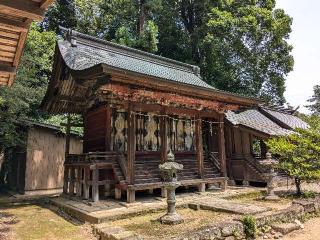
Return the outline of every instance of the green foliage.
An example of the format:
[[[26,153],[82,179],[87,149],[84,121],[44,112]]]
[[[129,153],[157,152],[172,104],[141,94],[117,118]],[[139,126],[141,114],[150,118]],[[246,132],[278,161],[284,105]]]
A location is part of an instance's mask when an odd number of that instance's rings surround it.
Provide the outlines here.
[[[297,194],[301,195],[301,190],[300,186],[302,181],[314,181],[320,179],[320,144],[319,146],[320,138],[320,119],[316,116],[311,116],[308,120],[310,127],[309,129],[296,129],[294,133],[288,136],[275,137],[267,141],[267,146],[269,147],[269,151],[274,154],[274,156],[278,158],[279,161],[278,168],[284,171],[290,176],[295,178],[297,190]]]
[[[249,215],[242,217],[242,222],[244,226],[244,232],[247,240],[248,239],[255,239],[256,234],[257,230],[256,220],[253,216]]]
[[[312,113],[320,116],[320,85],[315,85],[313,89],[314,89],[314,95],[307,101],[311,103],[311,104],[306,106]]]
[[[213,85],[220,89],[261,97],[269,101],[282,104],[285,102],[283,95],[285,90],[284,79],[285,75],[291,71],[293,67],[293,59],[290,53],[293,49],[286,41],[291,30],[292,19],[280,9],[274,9],[275,1],[219,1],[219,3],[211,10],[207,24],[208,29],[204,42],[206,50],[205,75],[206,79]]]
[[[52,58],[54,53],[55,39],[55,32],[41,32],[39,27],[35,24],[32,24],[26,43],[23,55],[21,59],[15,82],[11,88],[0,88],[0,146],[3,148],[14,145],[22,145],[24,142],[19,132],[20,120],[29,118],[36,119],[41,119],[43,115],[39,109],[39,106],[45,93],[45,92],[51,72]]]
[[[45,18],[43,22],[40,23],[41,27],[47,31],[53,31],[57,33],[60,33],[59,26],[62,26],[66,28],[73,28],[77,25],[77,21],[75,5],[73,0],[56,0],[53,5],[49,8],[45,15]]]

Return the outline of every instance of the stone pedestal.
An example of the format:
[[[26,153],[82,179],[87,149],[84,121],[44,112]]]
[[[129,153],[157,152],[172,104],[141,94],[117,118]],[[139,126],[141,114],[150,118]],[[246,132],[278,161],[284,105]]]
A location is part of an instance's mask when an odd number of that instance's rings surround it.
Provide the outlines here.
[[[183,220],[179,214],[177,214],[175,206],[176,202],[175,191],[176,188],[180,186],[180,184],[177,180],[176,175],[177,177],[177,171],[183,169],[183,165],[178,163],[174,162],[174,156],[170,149],[170,151],[167,156],[167,161],[164,163],[159,165],[159,168],[162,174],[164,181],[162,189],[162,196],[164,197],[166,192],[167,198],[167,213],[158,220],[163,224],[168,224],[172,225],[179,224],[183,222]]]
[[[179,224],[183,222],[183,220],[179,214],[177,214],[175,206],[176,202],[175,193],[175,189],[180,185],[177,183],[169,183],[164,185],[167,185],[165,186],[167,190],[167,213],[163,216],[160,218],[160,222],[164,224],[168,224],[171,225]]]

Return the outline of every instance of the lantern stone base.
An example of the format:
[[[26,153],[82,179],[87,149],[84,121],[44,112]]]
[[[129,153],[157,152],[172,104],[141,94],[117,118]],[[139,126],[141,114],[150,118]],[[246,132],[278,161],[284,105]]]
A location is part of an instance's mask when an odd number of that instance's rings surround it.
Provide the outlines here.
[[[167,214],[161,217],[159,220],[162,224],[173,225],[179,224],[184,222],[184,221],[180,215],[176,213],[172,214]]]

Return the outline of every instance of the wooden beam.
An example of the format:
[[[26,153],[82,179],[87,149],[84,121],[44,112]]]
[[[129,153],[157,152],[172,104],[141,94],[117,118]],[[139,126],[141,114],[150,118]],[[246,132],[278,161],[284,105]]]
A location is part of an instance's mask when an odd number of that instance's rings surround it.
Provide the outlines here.
[[[16,72],[16,68],[6,64],[1,64],[0,62],[0,74],[7,73],[12,73],[12,74]]]
[[[218,134],[218,138],[219,158],[220,162],[221,170],[223,177],[227,177],[226,160],[225,143],[224,126],[224,114],[220,114],[219,119]]]
[[[21,32],[17,47],[16,53],[14,58],[13,65],[14,66],[18,66],[18,64],[20,60],[24,47],[25,41],[26,41],[27,33],[28,32]]]
[[[132,110],[133,108],[132,103],[129,103],[128,114],[128,137],[127,156],[127,183],[129,184],[133,184],[134,182],[134,173],[135,160],[136,140],[136,119],[135,114],[132,114]]]
[[[27,32],[30,24],[27,22],[23,22],[6,18],[2,17],[0,17],[0,28],[2,29],[14,31],[23,32]]]
[[[196,156],[198,167],[199,174],[202,179],[203,177],[204,171],[203,154],[203,149],[202,132],[202,122],[200,119],[195,122],[195,131],[196,149]]]
[[[22,17],[38,21],[42,21],[45,10],[40,8],[38,3],[35,2],[30,0],[16,0],[12,1],[4,0],[0,0],[0,12],[3,13],[10,15]]]
[[[47,9],[54,1],[55,0],[42,0],[40,3],[40,8],[43,9]]]

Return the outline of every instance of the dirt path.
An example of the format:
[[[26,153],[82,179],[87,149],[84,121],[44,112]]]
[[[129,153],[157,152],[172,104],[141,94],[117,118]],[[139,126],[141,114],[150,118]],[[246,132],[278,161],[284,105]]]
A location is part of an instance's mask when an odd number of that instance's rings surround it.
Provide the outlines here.
[[[302,230],[296,231],[284,237],[283,240],[316,240],[320,239],[320,218],[315,218],[310,220],[304,224],[305,228]]]

